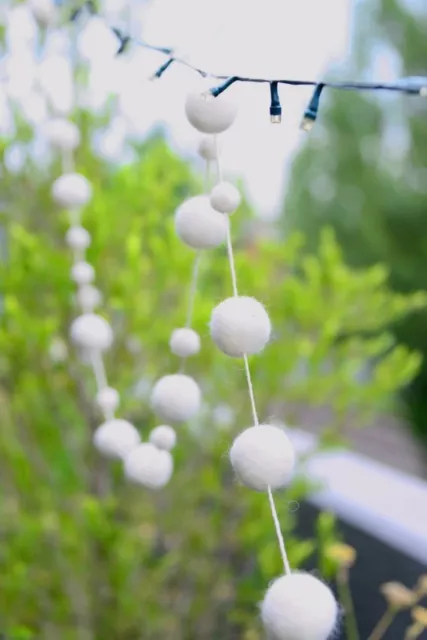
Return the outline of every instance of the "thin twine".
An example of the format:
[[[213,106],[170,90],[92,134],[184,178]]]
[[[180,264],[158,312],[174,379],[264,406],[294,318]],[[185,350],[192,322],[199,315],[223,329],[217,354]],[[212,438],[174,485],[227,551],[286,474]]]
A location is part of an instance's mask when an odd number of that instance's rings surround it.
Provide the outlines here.
[[[191,328],[194,313],[195,301],[197,293],[197,288],[200,269],[201,253],[200,251],[197,253],[193,263],[192,273],[190,283],[188,300],[187,307],[187,314],[185,326],[187,328]],[[179,370],[180,373],[184,373],[186,364],[187,358],[183,357],[181,360],[181,364]]]
[[[197,286],[200,273],[201,251],[198,251],[194,260],[193,265],[190,283],[188,302],[186,324],[186,328],[191,328],[194,312],[195,300],[197,293]],[[208,159],[205,164],[204,189],[207,196],[210,189],[211,165],[210,159]]]
[[[290,574],[291,570],[281,529],[273,494],[270,486],[267,486],[267,493],[270,507],[280,551],[284,567],[285,573]],[[226,238],[227,250],[233,293],[234,297],[238,297],[237,278],[231,234],[231,226],[229,216],[227,216],[227,234]],[[256,426],[260,425],[256,406],[255,397],[252,379],[247,355],[245,353],[243,357],[245,372],[254,424]],[[217,136],[215,136],[215,143],[216,159],[218,180],[222,181],[222,169],[219,156]]]
[[[272,491],[270,485],[267,488],[267,493],[271,510],[273,520],[279,545],[281,555],[284,566],[285,574],[291,574],[291,569],[288,558],[287,554],[283,535],[281,529],[276,507]]]
[[[191,328],[193,320],[195,301],[197,294],[198,284],[200,272],[200,265],[202,256],[200,251],[198,251],[195,257],[193,264],[191,276],[187,306],[187,310],[185,328]],[[210,160],[206,160],[205,166],[204,189],[206,196],[210,190],[211,164]],[[184,373],[186,362],[186,358],[182,358],[179,372]]]
[[[96,349],[90,349],[89,356],[93,371],[95,379],[98,392],[108,387],[108,382],[103,359],[100,351]],[[110,409],[106,410],[103,407],[102,411],[106,420],[113,420],[115,416],[114,411]]]
[[[95,349],[89,349],[88,353],[91,366],[93,371],[97,389],[99,391],[108,387],[108,381],[103,358],[101,352]],[[63,149],[60,155],[62,169],[63,173],[71,173],[75,171],[75,159],[72,149]],[[76,29],[72,29],[71,39],[72,59],[72,69],[75,76],[75,72],[78,62],[78,53]],[[81,208],[73,208],[68,211],[68,218],[70,227],[75,227],[81,224]],[[85,259],[85,249],[73,251],[74,264]],[[74,81],[72,84],[72,96],[74,104],[78,104],[78,86]],[[105,419],[110,420],[114,419],[115,415],[113,410],[109,409],[106,411],[102,409]]]
[[[97,387],[99,392],[100,391],[108,386],[106,374],[103,359],[100,353],[97,349],[90,349],[89,354],[91,364],[93,369]]]
[[[108,382],[103,359],[99,350],[89,349],[89,358],[94,375],[98,391],[108,387]],[[81,221],[80,209],[73,209],[68,212],[70,224],[71,227],[79,225]],[[66,165],[71,171],[73,168],[73,157],[71,152],[64,152],[61,154],[63,170],[66,171]],[[85,258],[85,250],[78,250],[73,252],[74,254],[74,264]],[[106,411],[102,410],[106,419],[114,419],[114,412],[110,410]]]
[[[197,292],[197,287],[200,268],[201,254],[199,250],[194,259],[191,278],[189,292],[186,323],[186,328],[191,328],[193,317],[194,312],[195,300]]]
[[[186,324],[185,323],[186,328],[191,328],[194,312],[195,300],[197,293],[197,286],[200,273],[201,251],[198,251],[194,260],[193,265],[190,283],[187,311]],[[210,191],[211,163],[209,159],[205,163],[204,190],[206,195],[208,195]]]

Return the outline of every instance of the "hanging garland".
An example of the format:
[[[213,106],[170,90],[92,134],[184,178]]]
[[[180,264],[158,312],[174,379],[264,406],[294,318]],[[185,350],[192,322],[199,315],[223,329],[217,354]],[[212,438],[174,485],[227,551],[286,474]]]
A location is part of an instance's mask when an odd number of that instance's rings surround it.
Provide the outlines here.
[[[219,303],[211,312],[210,331],[212,339],[220,351],[230,357],[243,359],[253,420],[253,425],[242,431],[235,439],[229,452],[230,461],[236,475],[241,483],[253,490],[266,493],[269,502],[285,574],[277,579],[268,588],[261,606],[261,617],[267,633],[274,640],[326,640],[335,628],[338,615],[338,605],[330,589],[322,581],[307,573],[291,571],[272,491],[286,487],[294,467],[295,455],[291,442],[283,429],[269,424],[260,423],[258,416],[248,357],[261,352],[268,343],[271,335],[271,323],[265,307],[255,298],[239,295],[231,234],[230,216],[240,205],[240,194],[233,185],[223,180],[217,137],[233,124],[237,112],[233,104],[223,99],[192,94],[187,98],[185,109],[189,121],[199,132],[213,134],[218,180],[210,195],[210,207],[222,216],[225,223],[225,235],[233,295]],[[195,241],[195,232],[205,242],[210,229],[211,214],[200,207],[198,214],[200,221],[200,231],[194,231],[190,240]],[[179,209],[176,218],[176,226],[180,224]],[[217,226],[212,225],[212,236],[217,230]],[[192,211],[191,219],[196,218],[196,212]]]
[[[50,145],[61,155],[63,174],[54,181],[51,191],[52,198],[58,206],[67,211],[70,225],[65,238],[73,257],[71,277],[77,287],[76,302],[81,312],[71,324],[69,332],[71,340],[81,352],[92,368],[97,390],[95,401],[105,420],[93,433],[93,443],[97,450],[107,458],[123,460],[125,477],[150,489],[160,489],[168,483],[173,473],[173,461],[171,452],[176,443],[176,431],[166,423],[154,428],[149,435],[148,442],[142,442],[138,430],[128,421],[115,416],[120,402],[119,391],[109,386],[104,364],[103,354],[112,346],[114,337],[112,327],[103,317],[95,312],[103,297],[94,285],[95,271],[92,265],[86,261],[86,252],[91,242],[91,236],[81,223],[81,211],[92,199],[92,187],[87,178],[74,170],[73,153],[80,143],[81,135],[75,124],[64,118],[54,118],[47,125],[45,133]],[[152,405],[158,415],[172,422],[187,420],[198,411],[201,403],[201,394],[198,386],[193,379],[182,373],[174,376],[166,376],[157,383],[152,393]],[[183,359],[196,354],[200,348],[200,337],[190,328],[198,270],[194,268],[191,294],[186,327],[173,332],[170,342],[171,351]],[[45,23],[48,17],[47,4],[42,4],[43,16]],[[175,396],[171,398],[170,389],[174,390]]]
[[[285,572],[270,585],[261,604],[261,616],[266,632],[271,640],[326,640],[337,625],[338,605],[329,587],[310,574],[291,570],[272,492],[287,486],[294,467],[295,453],[285,430],[273,425],[261,423],[258,416],[248,357],[260,353],[268,344],[271,334],[271,323],[264,305],[253,297],[239,295],[232,242],[230,217],[240,204],[240,194],[234,186],[223,179],[217,136],[232,126],[237,114],[235,106],[221,95],[221,91],[210,95],[190,94],[184,107],[190,124],[200,132],[210,136],[202,141],[199,152],[208,165],[214,160],[217,168],[217,183],[209,193],[187,199],[175,212],[175,230],[182,242],[196,252],[192,274],[186,323],[184,327],[173,330],[170,340],[171,351],[183,360],[178,373],[164,375],[154,384],[150,399],[151,408],[164,422],[177,423],[185,422],[196,416],[201,406],[201,391],[196,381],[184,372],[186,359],[200,351],[200,337],[191,327],[202,251],[226,244],[231,280],[232,296],[224,300],[213,309],[210,321],[210,334],[217,348],[227,356],[243,360],[253,424],[242,431],[235,439],[229,451],[230,462],[239,481],[250,489],[265,493],[269,504]],[[51,145],[62,153],[64,173],[52,185],[52,197],[59,206],[68,211],[70,226],[65,238],[73,256],[71,276],[77,287],[76,299],[82,313],[71,324],[70,337],[74,344],[85,353],[92,367],[97,387],[96,401],[105,419],[92,436],[94,445],[105,457],[122,459],[127,479],[152,489],[159,489],[167,484],[173,474],[173,461],[171,453],[176,441],[176,432],[168,425],[159,425],[150,434],[148,442],[141,442],[140,434],[130,422],[116,417],[120,394],[109,386],[102,355],[113,344],[113,332],[109,323],[94,311],[100,303],[100,294],[94,285],[95,271],[84,257],[91,240],[89,232],[81,225],[81,210],[91,201],[92,189],[88,179],[74,171],[71,154],[79,144],[80,134],[74,124],[63,119],[56,119],[50,123],[48,134]]]

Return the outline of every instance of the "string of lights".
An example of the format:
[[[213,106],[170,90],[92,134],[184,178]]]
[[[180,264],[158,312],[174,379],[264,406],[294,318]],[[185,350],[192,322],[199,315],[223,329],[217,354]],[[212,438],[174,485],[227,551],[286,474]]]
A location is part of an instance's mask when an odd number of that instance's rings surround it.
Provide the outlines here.
[[[310,86],[314,87],[312,96],[302,118],[301,127],[304,131],[310,131],[318,117],[321,95],[325,88],[348,91],[367,92],[378,92],[382,91],[427,97],[427,77],[419,76],[413,76],[400,79],[392,83],[364,82],[354,82],[350,81],[338,82],[321,82],[312,80],[296,79],[274,79],[234,75],[227,76],[206,71],[175,55],[173,48],[153,45],[134,37],[115,26],[108,25],[108,20],[104,20],[106,25],[118,39],[119,43],[116,55],[121,55],[126,52],[131,44],[166,55],[167,59],[152,76],[152,80],[159,79],[174,64],[184,65],[204,77],[220,83],[205,92],[206,97],[216,98],[234,84],[239,83],[268,84],[270,89],[270,119],[272,123],[277,124],[281,122],[282,111],[279,93],[279,85],[298,86]],[[86,0],[78,7],[73,9],[69,17],[69,21],[76,22],[84,12],[101,17],[93,0]]]

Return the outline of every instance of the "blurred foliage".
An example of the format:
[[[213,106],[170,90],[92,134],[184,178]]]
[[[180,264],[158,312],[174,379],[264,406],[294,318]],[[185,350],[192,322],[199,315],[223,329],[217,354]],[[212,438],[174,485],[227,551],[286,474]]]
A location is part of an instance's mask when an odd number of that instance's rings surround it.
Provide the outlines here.
[[[285,225],[287,231],[298,229],[306,234],[309,246],[313,251],[318,245],[324,225],[333,225],[348,264],[358,267],[382,262],[390,271],[390,283],[396,291],[406,293],[427,288],[427,167],[425,155],[427,106],[424,98],[332,92],[326,93],[319,121],[295,162],[290,191],[285,206]],[[427,9],[419,4],[411,8],[396,0],[376,0],[360,3],[354,34],[354,54],[347,69],[341,72],[341,77],[373,77],[372,68],[377,57],[397,66],[397,76],[426,76],[425,50],[425,34],[427,27]],[[427,444],[427,366],[425,361],[419,374],[403,393],[408,415],[418,433]],[[398,323],[394,330],[398,340],[426,355],[427,351],[427,311],[421,310]]]
[[[69,323],[78,312],[70,278],[71,258],[63,240],[69,217],[52,205],[49,188],[61,169],[56,157],[34,158],[29,152],[34,132],[16,110],[14,137],[0,141],[0,190],[2,234],[0,356],[0,534],[0,630],[13,639],[115,640],[211,638],[256,640],[261,635],[255,607],[269,581],[283,571],[266,498],[236,485],[225,455],[235,432],[252,423],[242,365],[220,354],[210,343],[208,325],[212,306],[232,292],[225,248],[204,254],[193,326],[203,337],[202,353],[188,364],[188,372],[201,382],[205,403],[204,412],[193,423],[179,428],[173,481],[162,493],[151,493],[124,482],[120,465],[103,461],[91,446],[92,433],[102,419],[93,404],[95,385],[83,355],[66,347]],[[260,418],[294,421],[293,404],[331,407],[331,423],[320,437],[320,447],[337,443],[350,414],[362,425],[384,407],[393,391],[408,384],[420,367],[420,354],[398,343],[386,327],[427,303],[424,294],[403,295],[389,292],[387,270],[379,266],[356,271],[346,266],[332,231],[324,231],[317,254],[306,254],[303,237],[295,233],[285,242],[265,241],[249,233],[250,209],[245,202],[233,219],[240,293],[256,296],[267,305],[275,330],[274,343],[251,363]],[[97,271],[97,284],[105,296],[101,311],[113,325],[116,340],[105,361],[110,384],[122,393],[120,415],[134,422],[144,438],[156,423],[147,403],[150,386],[158,376],[175,371],[178,363],[168,350],[169,335],[186,317],[187,287],[195,253],[178,242],[173,229],[173,212],[185,197],[201,191],[200,178],[170,149],[160,134],[132,147],[134,162],[118,166],[99,159],[92,150],[92,135],[108,121],[108,112],[100,118],[83,111],[75,114],[84,138],[76,157],[76,169],[92,180],[95,196],[82,217],[93,238],[87,257]],[[305,498],[311,486],[300,473],[285,493],[278,494],[277,507],[293,568],[313,560],[318,547],[319,564],[330,578],[335,568],[324,557],[336,537],[335,523],[321,515],[316,536],[301,541],[296,534],[297,503]],[[11,172],[6,153],[17,141],[28,154],[22,170]],[[218,419],[218,408],[233,416],[230,424]]]
[[[94,385],[90,370],[72,349],[64,360],[53,348],[59,339],[66,340],[68,326],[76,311],[70,277],[70,257],[63,242],[68,216],[55,210],[48,195],[52,178],[60,169],[55,163],[45,168],[29,161],[18,175],[9,174],[3,163],[2,198],[8,203],[2,218],[7,239],[7,255],[1,266],[3,309],[0,337],[1,412],[0,477],[5,496],[0,504],[2,525],[0,618],[13,637],[53,637],[70,638],[143,638],[238,637],[244,631],[257,632],[255,606],[269,580],[282,571],[266,498],[236,486],[224,455],[233,436],[214,423],[212,411],[218,403],[232,408],[235,418],[231,432],[252,423],[242,368],[217,352],[210,343],[207,326],[212,306],[231,291],[224,248],[205,255],[193,325],[204,338],[202,354],[189,363],[189,371],[203,384],[206,412],[188,428],[180,428],[174,480],[164,492],[155,495],[123,483],[120,465],[106,465],[91,448],[91,433],[101,420],[92,403]],[[380,267],[354,272],[345,266],[332,233],[325,233],[318,256],[306,256],[301,237],[293,236],[286,244],[251,240],[236,255],[241,292],[255,295],[267,304],[276,332],[274,344],[251,363],[260,415],[267,418],[279,402],[333,406],[333,422],[324,439],[330,444],[345,424],[349,411],[356,411],[361,422],[379,410],[391,392],[412,379],[420,364],[420,356],[397,344],[388,333],[372,334],[426,301],[421,293],[406,297],[388,292],[386,271]],[[147,389],[157,376],[177,368],[167,346],[170,332],[185,318],[186,288],[194,255],[174,237],[173,212],[183,198],[201,188],[187,165],[172,153],[162,138],[155,136],[137,149],[136,163],[118,168],[106,164],[91,153],[87,138],[78,155],[77,168],[94,182],[94,200],[84,213],[84,222],[94,238],[87,258],[97,267],[97,283],[106,296],[102,310],[115,327],[116,343],[105,359],[110,383],[122,392],[122,415],[134,421],[144,436],[155,423],[147,405]],[[309,487],[301,476],[278,501],[278,508],[293,567],[313,556],[316,540],[298,540],[293,531],[297,514],[288,505],[304,498]],[[237,235],[243,232],[250,211],[245,204],[235,218]],[[368,376],[358,379],[368,360],[374,361]]]

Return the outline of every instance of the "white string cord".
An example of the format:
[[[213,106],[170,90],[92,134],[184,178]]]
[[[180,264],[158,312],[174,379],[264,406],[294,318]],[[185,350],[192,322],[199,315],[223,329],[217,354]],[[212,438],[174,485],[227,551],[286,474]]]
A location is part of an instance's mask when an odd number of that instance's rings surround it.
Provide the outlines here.
[[[284,540],[271,487],[267,486],[267,492],[268,498],[281,556],[286,574],[290,574],[291,570],[287,554]],[[231,228],[230,219],[227,215],[227,234],[226,239],[228,259],[231,277],[233,294],[234,298],[238,296],[237,278],[231,234]],[[260,425],[256,406],[255,397],[251,374],[247,355],[245,353],[243,357],[245,372],[254,424],[256,426]],[[222,181],[223,176],[218,147],[217,137],[215,135],[215,145],[217,172],[218,181]]]
[[[186,321],[186,327],[191,328],[193,317],[195,303],[195,299],[197,294],[197,288],[200,271],[201,251],[198,251],[194,260],[190,283],[188,302]],[[205,177],[204,181],[205,185],[205,191],[206,195],[209,194],[210,188],[210,184],[211,164],[210,160],[206,160],[205,167]]]
[[[287,554],[283,535],[281,529],[276,507],[272,491],[270,486],[268,486],[267,491],[271,512],[273,520],[275,526],[276,534],[278,541],[281,555],[284,567],[285,574],[291,574],[291,570]]]
[[[107,378],[103,359],[101,354],[99,350],[90,350],[89,355],[90,361],[92,365],[98,391],[100,391],[108,386]]]
[[[108,382],[103,358],[100,350],[90,350],[88,353],[90,362],[94,375],[98,392],[107,387],[108,387]],[[63,150],[61,154],[61,161],[63,172],[65,173],[74,171],[74,162],[71,150]],[[80,209],[71,209],[68,214],[71,228],[80,225],[81,221],[81,214]],[[75,249],[73,252],[73,258],[74,264],[85,260],[85,249]],[[106,420],[110,420],[114,419],[114,411],[102,409]]]
[[[249,365],[248,359],[245,353],[243,357],[246,377],[247,381],[250,400],[253,417],[254,425],[259,427],[259,420],[257,412],[254,393],[251,375]]]
[[[190,283],[188,300],[187,307],[187,313],[185,327],[190,329],[192,325],[195,303],[197,292],[198,282],[200,267],[201,256],[201,252],[199,251],[194,259]],[[187,360],[184,356],[181,360],[181,364],[179,369],[180,373],[184,373]]]
[[[227,250],[232,284],[233,294],[236,298],[238,296],[237,279],[232,242],[231,235],[231,225],[229,217],[227,215],[227,238],[226,236]]]
[[[194,260],[190,284],[189,293],[187,312],[186,325],[187,328],[191,328],[193,317],[195,303],[195,299],[197,294],[197,287],[200,268],[201,254],[202,253],[198,252]]]
[[[193,320],[195,301],[197,294],[198,284],[200,272],[200,265],[202,256],[201,251],[198,251],[194,259],[190,282],[185,327],[187,328],[191,328]],[[211,172],[211,164],[210,160],[206,160],[205,165],[204,188],[206,196],[210,193]],[[182,358],[180,372],[183,373],[185,369],[186,362],[186,358]]]

